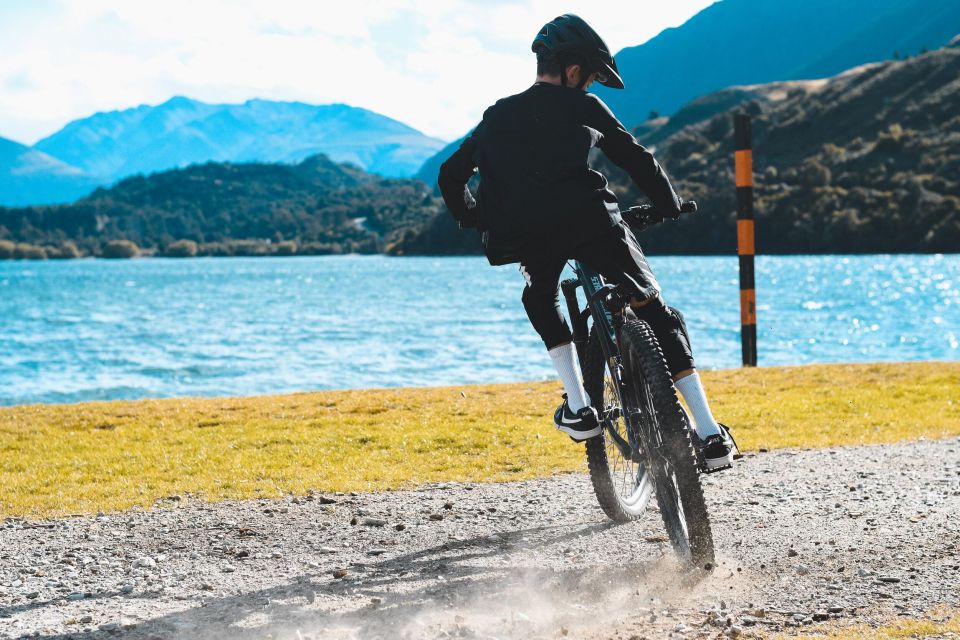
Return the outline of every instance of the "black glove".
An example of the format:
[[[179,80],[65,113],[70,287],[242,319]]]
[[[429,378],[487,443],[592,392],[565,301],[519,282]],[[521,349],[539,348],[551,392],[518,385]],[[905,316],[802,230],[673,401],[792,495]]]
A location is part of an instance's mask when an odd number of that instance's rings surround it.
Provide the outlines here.
[[[678,219],[681,214],[688,214],[697,212],[697,204],[693,201],[687,201],[682,203],[679,211],[671,210],[667,215],[663,215],[660,211],[656,209],[651,205],[641,205],[629,208],[621,212],[623,220],[636,232],[641,232],[650,227],[661,223],[666,219]]]
[[[636,232],[640,232],[663,221],[663,217],[658,214],[651,205],[642,205],[627,209],[622,212],[622,216],[625,222]]]

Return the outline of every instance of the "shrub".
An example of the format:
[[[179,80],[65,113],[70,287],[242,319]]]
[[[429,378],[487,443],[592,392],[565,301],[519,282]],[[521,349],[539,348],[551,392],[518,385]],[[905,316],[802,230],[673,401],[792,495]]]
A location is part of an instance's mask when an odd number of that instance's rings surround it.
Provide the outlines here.
[[[226,244],[219,242],[213,242],[209,243],[203,243],[198,246],[198,255],[205,256],[213,256],[222,257],[231,255]]]
[[[901,152],[909,136],[909,132],[905,131],[899,123],[894,123],[888,126],[887,131],[881,131],[878,136],[875,148],[878,152],[894,155]]]
[[[19,243],[15,246],[13,258],[21,259],[42,260],[47,259],[47,251],[42,247],[25,243]]]
[[[81,252],[74,242],[68,240],[63,242],[59,247],[49,247],[47,250],[48,257],[52,259],[76,259],[82,257],[82,253]]]
[[[102,257],[113,259],[127,259],[137,257],[140,253],[139,247],[134,243],[128,240],[114,240],[107,243],[102,250]]]
[[[831,173],[829,169],[814,159],[808,159],[802,166],[802,180],[805,185],[811,187],[821,187],[828,186],[831,181]]]
[[[305,243],[300,249],[300,254],[311,255],[324,255],[339,254],[343,253],[342,248],[337,243],[331,243],[311,242],[309,243]],[[407,230],[412,234],[412,230]]]
[[[265,241],[256,239],[249,239],[245,240],[229,240],[225,242],[227,255],[236,256],[261,256],[270,254],[270,247]]]
[[[194,257],[198,254],[198,247],[197,243],[191,240],[179,240],[170,244],[163,255],[169,257],[183,258]]]
[[[275,250],[277,255],[288,256],[297,254],[297,243],[294,241],[282,241],[277,244]]]

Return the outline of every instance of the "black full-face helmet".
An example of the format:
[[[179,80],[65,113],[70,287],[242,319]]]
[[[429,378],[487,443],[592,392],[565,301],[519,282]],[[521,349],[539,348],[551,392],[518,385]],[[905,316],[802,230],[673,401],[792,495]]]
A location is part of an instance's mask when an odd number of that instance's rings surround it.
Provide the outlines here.
[[[543,26],[532,43],[532,51],[540,55],[556,55],[563,61],[567,55],[570,62],[566,65],[584,62],[586,75],[594,72],[598,74],[597,80],[603,85],[615,89],[623,89],[624,85],[617,68],[614,58],[605,42],[583,19],[573,14],[564,14]],[[565,74],[560,74],[563,78],[565,84]]]

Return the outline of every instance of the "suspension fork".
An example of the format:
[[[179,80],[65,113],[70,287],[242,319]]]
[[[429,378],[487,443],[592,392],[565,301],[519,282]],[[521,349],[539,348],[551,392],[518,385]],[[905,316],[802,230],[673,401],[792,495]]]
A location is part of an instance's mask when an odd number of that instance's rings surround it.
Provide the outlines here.
[[[576,293],[576,289],[581,286],[577,279],[566,279],[561,284],[561,290],[564,296],[571,325],[573,341],[577,353],[581,371],[585,371],[585,361],[589,332],[587,321],[589,314],[589,308],[580,311]]]
[[[577,262],[574,267],[578,278],[564,280],[561,285],[572,327],[573,341],[576,347],[582,371],[585,371],[585,362],[589,332],[587,323],[592,314],[595,331],[599,333],[599,340],[607,366],[615,383],[619,388],[622,416],[627,426],[627,441],[611,430],[610,435],[625,458],[636,459],[639,454],[640,443],[637,439],[638,430],[629,424],[637,417],[627,415],[624,400],[629,400],[631,391],[624,379],[624,371],[618,338],[618,323],[623,321],[622,315],[615,318],[612,310],[622,303],[613,286],[604,283],[600,274]],[[580,309],[576,293],[577,288],[583,288],[587,303],[584,309]]]
[[[564,296],[571,325],[573,340],[581,367],[584,371],[587,345],[589,338],[588,320],[592,314],[596,330],[602,330],[607,340],[600,339],[606,361],[612,365],[612,359],[619,359],[619,351],[613,348],[617,343],[613,317],[606,305],[606,297],[601,294],[612,285],[604,285],[600,275],[577,263],[576,270],[578,278],[567,279],[561,282],[561,290]],[[581,311],[575,290],[583,288],[587,301],[586,307]]]

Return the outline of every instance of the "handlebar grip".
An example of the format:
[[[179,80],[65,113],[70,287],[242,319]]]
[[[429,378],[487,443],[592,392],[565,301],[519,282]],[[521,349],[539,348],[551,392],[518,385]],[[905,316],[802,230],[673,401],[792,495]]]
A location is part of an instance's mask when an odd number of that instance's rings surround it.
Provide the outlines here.
[[[640,231],[662,222],[667,218],[673,219],[677,218],[681,214],[691,214],[697,212],[698,208],[696,202],[691,200],[682,202],[680,208],[680,213],[676,215],[665,216],[656,210],[653,206],[648,204],[635,206],[621,212],[626,223],[636,231]]]

